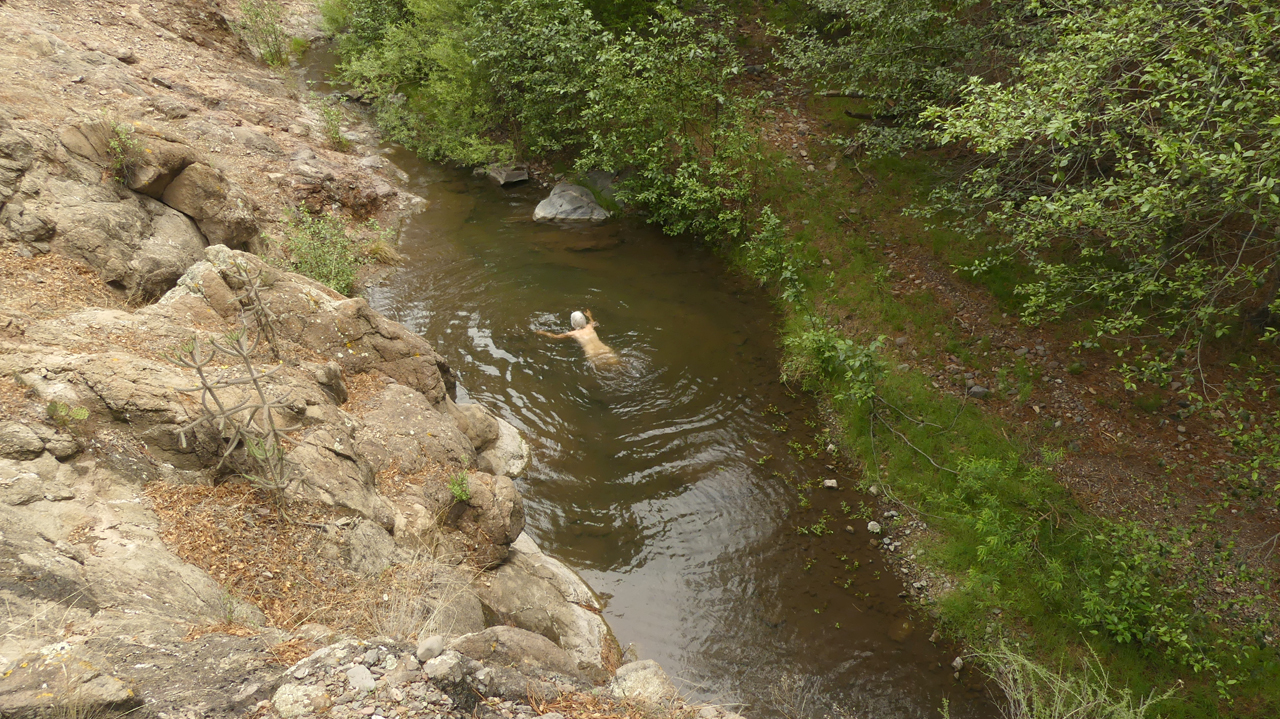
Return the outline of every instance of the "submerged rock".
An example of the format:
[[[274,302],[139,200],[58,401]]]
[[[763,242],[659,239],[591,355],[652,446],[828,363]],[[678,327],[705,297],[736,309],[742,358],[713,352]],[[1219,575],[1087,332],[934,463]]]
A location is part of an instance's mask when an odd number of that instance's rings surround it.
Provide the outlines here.
[[[560,183],[553,188],[550,196],[537,205],[533,217],[535,221],[564,220],[578,220],[601,221],[609,218],[611,214],[597,203],[590,189],[582,186],[566,183]]]
[[[494,165],[487,168],[484,173],[500,185],[506,185],[526,181],[530,178],[526,169],[520,166],[506,165]]]

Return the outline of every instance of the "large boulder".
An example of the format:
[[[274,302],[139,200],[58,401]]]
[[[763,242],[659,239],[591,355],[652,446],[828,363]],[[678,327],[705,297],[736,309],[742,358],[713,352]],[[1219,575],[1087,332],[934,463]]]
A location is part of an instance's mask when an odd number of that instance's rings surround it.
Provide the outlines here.
[[[513,425],[500,418],[496,418],[498,429],[498,435],[493,441],[482,448],[477,457],[477,467],[484,472],[511,477],[517,477],[524,473],[531,461],[531,450],[528,444]]]
[[[30,242],[48,241],[52,250],[81,260],[98,271],[105,281],[144,299],[153,299],[171,288],[188,267],[202,258],[206,240],[191,219],[148,197],[130,192],[117,185],[87,185],[79,182],[49,178],[38,202],[28,198],[19,216],[9,212],[8,222],[13,228],[15,219],[21,219],[22,227],[18,232],[27,232]]]
[[[356,423],[353,418],[349,422],[325,423],[302,437],[297,447],[289,451],[285,458],[293,481],[290,490],[292,494],[349,510],[368,519],[389,530],[395,527],[395,511],[388,501],[376,491],[373,465],[357,450]]]
[[[553,187],[550,195],[536,206],[533,218],[536,221],[565,220],[581,221],[583,220],[598,221],[609,219],[610,213],[598,204],[590,189],[582,186],[566,183],[559,183]]]
[[[456,489],[443,482],[429,483],[423,486],[423,495],[429,515],[440,516],[439,525],[430,528],[444,534],[453,546],[465,552],[466,558],[480,567],[495,566],[507,559],[510,545],[519,537],[524,527],[523,501],[512,480],[504,476],[495,476],[480,472],[467,472],[461,477],[463,489]]]
[[[480,599],[495,617],[548,638],[568,652],[582,670],[595,674],[603,670],[622,654],[616,640],[600,614],[603,607],[599,598],[579,576],[564,564],[543,553],[527,534],[522,533],[513,545],[507,562],[491,573],[479,590]]]
[[[402,325],[387,319],[371,309],[363,298],[347,299],[314,280],[273,268],[256,256],[212,244],[205,252],[205,262],[194,264],[178,283],[178,289],[161,299],[161,303],[180,304],[199,297],[225,319],[235,321],[241,310],[239,304],[229,300],[243,288],[237,277],[237,265],[252,273],[261,273],[264,286],[261,295],[276,317],[276,333],[279,338],[336,362],[347,375],[377,371],[422,393],[433,407],[455,392],[453,375],[447,364],[428,342]]]
[[[20,178],[32,166],[35,155],[35,149],[29,139],[23,134],[13,130],[9,122],[0,115],[0,204],[4,203],[16,192]]]
[[[526,469],[531,457],[530,449],[515,427],[495,415],[482,405],[471,403],[459,405],[447,400],[445,404],[446,412],[470,442],[476,453],[476,466],[483,472],[517,478]]]
[[[254,213],[255,207],[251,200],[220,171],[206,164],[198,162],[186,166],[164,189],[160,199],[167,205],[191,217],[212,244],[220,244],[235,248],[244,248],[259,235]]]
[[[189,166],[201,160],[200,156],[188,145],[157,137],[141,137],[139,141],[139,150],[135,161],[131,163],[125,179],[127,185],[130,189],[159,200],[170,185]]]
[[[356,437],[362,454],[370,460],[377,471],[387,469],[394,462],[401,474],[409,475],[419,472],[430,464],[440,462],[462,469],[475,465],[475,452],[469,439],[450,418],[438,412],[425,395],[405,385],[392,384],[366,403],[362,416],[364,426]]]

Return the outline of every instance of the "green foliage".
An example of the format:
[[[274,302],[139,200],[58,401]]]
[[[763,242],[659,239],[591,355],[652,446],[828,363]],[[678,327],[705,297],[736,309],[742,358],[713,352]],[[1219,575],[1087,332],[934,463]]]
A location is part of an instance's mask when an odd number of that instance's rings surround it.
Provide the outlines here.
[[[739,71],[738,56],[724,28],[725,19],[713,13],[689,14],[665,4],[633,14],[613,32],[601,25],[579,0],[408,0],[375,31],[363,22],[383,0],[332,0],[325,12],[331,26],[345,28],[338,44],[343,57],[342,76],[373,100],[383,130],[424,157],[477,165],[525,154],[565,153],[580,173],[595,169],[631,169],[619,188],[619,199],[649,209],[651,219],[673,233],[689,232],[719,237],[741,235],[746,225],[745,207],[752,188],[752,162],[759,162],[754,136],[746,127],[754,103],[727,92],[726,85]],[[640,17],[648,18],[639,31],[625,26]]]
[[[477,7],[478,24],[469,42],[478,63],[487,70],[487,78],[498,114],[497,127],[516,137],[525,152],[537,155],[588,144],[588,123],[583,114],[591,106],[600,55],[614,39],[580,3],[561,0],[483,0]]]
[[[1187,346],[1226,334],[1243,319],[1266,325],[1280,285],[1276,228],[1280,217],[1280,95],[1273,80],[1280,74],[1280,58],[1274,53],[1274,29],[1280,21],[1280,7],[1264,1],[1186,0],[1175,2],[1104,3],[1076,0],[1043,12],[1043,21],[1057,41],[1026,50],[1011,82],[970,81],[958,105],[927,110],[924,117],[937,123],[939,141],[962,143],[979,153],[983,163],[937,201],[968,208],[965,214],[1005,237],[990,259],[971,266],[978,272],[1007,256],[1020,255],[1039,275],[1020,289],[1030,321],[1058,317],[1087,302],[1099,308],[1096,335],[1123,339],[1155,332]],[[1156,366],[1153,376],[1168,376]]]
[[[1250,357],[1247,372],[1238,364],[1230,365],[1237,377],[1226,380],[1216,398],[1209,400],[1195,392],[1187,392],[1187,396],[1193,401],[1192,408],[1208,413],[1215,421],[1218,435],[1229,442],[1231,449],[1230,460],[1226,467],[1226,479],[1237,490],[1253,496],[1270,496],[1273,502],[1280,504],[1280,410],[1266,411],[1260,408],[1266,407],[1280,395],[1280,367],[1262,365],[1256,357]]]
[[[1014,0],[944,2],[940,0],[810,0],[809,28],[785,34],[781,64],[804,77],[817,88],[864,101],[866,112],[860,115],[874,122],[863,127],[856,140],[873,148],[897,150],[923,138],[927,128],[918,123],[920,113],[929,106],[952,104],[972,77],[989,75],[1016,54],[1019,43],[1035,26],[1016,22],[1024,15],[1026,2]]]
[[[784,338],[787,355],[783,365],[784,378],[817,379],[809,385],[834,389],[833,398],[840,402],[849,399],[858,404],[870,401],[876,394],[876,385],[886,368],[878,355],[887,337],[881,336],[866,345],[859,344],[831,326],[816,325],[807,330]]]
[[[343,117],[341,108],[332,103],[327,103],[320,106],[319,111],[322,122],[322,131],[327,145],[332,149],[342,152],[348,151],[352,143],[342,134],[342,125]]]
[[[456,503],[464,503],[470,500],[471,496],[468,474],[464,471],[459,471],[452,476],[448,482],[447,485]]]
[[[128,176],[138,165],[142,148],[135,136],[133,126],[113,120],[107,120],[110,133],[108,140],[108,154],[112,174],[118,181],[125,182]]]
[[[338,46],[343,59],[340,76],[372,100],[382,131],[425,158],[479,165],[512,156],[510,143],[485,135],[496,124],[486,70],[479,66],[468,44],[478,22],[469,0],[332,0],[326,12],[329,24],[342,23]]]
[[[66,428],[76,422],[82,422],[90,416],[87,407],[73,406],[57,401],[50,401],[46,407],[47,416],[57,427]]]
[[[287,63],[290,38],[283,28],[284,8],[275,0],[240,0],[239,5],[240,18],[232,23],[235,31],[261,60],[271,66],[281,66]]]
[[[287,213],[283,223],[285,235],[283,244],[289,255],[289,269],[317,280],[344,295],[350,295],[358,268],[369,261],[360,244],[352,235],[343,219],[333,214],[311,214],[301,209]]]
[[[746,127],[755,102],[729,93],[726,85],[741,71],[739,58],[724,28],[727,19],[714,15],[688,15],[666,5],[657,8],[658,17],[644,34],[628,32],[606,46],[599,55],[583,118],[591,133],[591,143],[578,159],[579,169],[635,167],[633,174],[623,183],[619,198],[647,207],[651,219],[670,233],[692,233],[706,237],[739,236],[746,228],[746,206],[753,187],[753,164],[761,161],[754,135]]]

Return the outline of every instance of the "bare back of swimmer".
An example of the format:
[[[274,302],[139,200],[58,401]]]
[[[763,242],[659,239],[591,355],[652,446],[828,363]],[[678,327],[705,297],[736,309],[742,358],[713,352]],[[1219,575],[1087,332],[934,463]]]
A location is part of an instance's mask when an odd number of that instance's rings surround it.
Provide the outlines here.
[[[590,310],[584,312],[576,311],[571,314],[571,325],[575,328],[569,332],[556,334],[540,330],[536,334],[555,339],[574,338],[582,347],[587,359],[595,363],[611,363],[619,361],[617,354],[600,340],[595,329],[598,324],[591,315]]]

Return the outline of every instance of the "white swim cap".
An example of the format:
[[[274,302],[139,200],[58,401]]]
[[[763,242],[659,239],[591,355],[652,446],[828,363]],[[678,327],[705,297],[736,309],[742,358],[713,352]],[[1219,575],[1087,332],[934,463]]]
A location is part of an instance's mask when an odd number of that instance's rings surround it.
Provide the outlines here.
[[[588,323],[585,315],[580,311],[574,311],[571,315],[571,324],[574,329],[580,329],[587,326]]]

